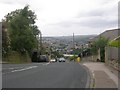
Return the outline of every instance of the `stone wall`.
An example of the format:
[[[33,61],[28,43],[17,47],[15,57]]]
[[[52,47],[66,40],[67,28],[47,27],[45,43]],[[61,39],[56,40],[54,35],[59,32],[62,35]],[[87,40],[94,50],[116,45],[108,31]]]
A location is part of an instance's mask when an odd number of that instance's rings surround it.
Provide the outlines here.
[[[114,47],[106,47],[105,50],[105,61],[106,65],[108,65],[120,71],[119,65],[118,61],[120,60],[119,56],[119,52],[118,52],[120,49],[120,48]]]
[[[96,62],[98,58],[98,55],[94,55],[90,56],[84,57],[83,56],[82,61],[89,61]]]

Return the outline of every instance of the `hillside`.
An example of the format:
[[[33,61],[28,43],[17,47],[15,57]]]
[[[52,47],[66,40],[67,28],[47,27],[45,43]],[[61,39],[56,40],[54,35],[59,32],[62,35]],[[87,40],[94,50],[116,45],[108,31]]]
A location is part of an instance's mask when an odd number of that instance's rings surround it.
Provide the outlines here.
[[[45,41],[48,40],[52,42],[56,42],[54,41],[59,42],[69,43],[73,41],[73,36],[60,36],[58,37],[43,37],[44,42]],[[87,43],[87,41],[91,38],[93,38],[97,36],[98,35],[78,35],[74,36],[74,41],[77,43]]]

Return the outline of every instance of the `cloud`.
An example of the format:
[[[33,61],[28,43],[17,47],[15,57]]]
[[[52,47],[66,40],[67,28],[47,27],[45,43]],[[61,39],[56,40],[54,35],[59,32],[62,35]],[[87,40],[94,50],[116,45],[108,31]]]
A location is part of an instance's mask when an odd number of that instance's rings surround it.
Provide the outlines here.
[[[57,26],[55,25],[62,27],[67,28],[79,26],[79,27],[83,27],[98,28],[109,28],[117,26],[118,21],[117,16],[105,16],[107,17],[101,16],[88,16],[88,17],[74,18],[70,20],[61,22],[60,23],[52,24],[51,25]]]
[[[24,5],[28,4],[30,0],[0,0],[0,3],[12,5],[20,4],[18,5]]]
[[[54,29],[59,32],[59,30],[64,32],[65,35],[65,33],[69,33],[69,34],[73,32],[76,32],[76,34],[84,34],[101,33],[101,31],[105,31],[105,30],[113,28],[117,28],[118,24],[118,14],[117,7],[118,9],[117,2],[112,3],[114,2],[112,1],[111,0],[112,4],[109,2],[110,3],[106,2],[104,4],[105,6],[98,5],[101,6],[94,9],[86,11],[84,11],[77,14],[79,15],[75,15],[77,16],[72,18],[68,20],[67,20],[52,24],[49,24],[49,26],[53,27],[51,28],[50,29],[50,30]],[[83,30],[83,32],[81,33],[80,29],[81,30]],[[48,28],[49,30],[49,27]]]
[[[1,11],[0,18],[6,15],[7,13],[17,9],[22,8],[27,4],[29,4],[31,9],[37,14],[37,19],[36,23],[44,36],[48,36],[63,35],[70,35],[74,32],[76,34],[93,34],[91,33],[97,34],[104,30],[117,27],[118,17],[117,19],[118,13],[118,0],[0,0],[0,8],[6,7],[5,8],[5,10]]]
[[[11,12],[11,11],[15,11],[16,9],[20,9],[24,7],[25,5],[29,4],[29,0],[0,0],[0,7],[2,10],[1,11],[0,18],[0,22],[4,17],[4,16]]]

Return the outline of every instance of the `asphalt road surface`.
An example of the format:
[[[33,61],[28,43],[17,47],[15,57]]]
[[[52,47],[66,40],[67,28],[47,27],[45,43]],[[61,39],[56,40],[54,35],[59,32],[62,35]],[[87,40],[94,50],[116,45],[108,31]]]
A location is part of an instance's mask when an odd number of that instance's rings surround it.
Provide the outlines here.
[[[87,85],[89,80],[89,75],[87,71],[83,66],[78,63],[74,62],[57,62],[55,63],[40,63],[22,64],[3,64],[2,69],[2,87],[5,88],[86,88]]]

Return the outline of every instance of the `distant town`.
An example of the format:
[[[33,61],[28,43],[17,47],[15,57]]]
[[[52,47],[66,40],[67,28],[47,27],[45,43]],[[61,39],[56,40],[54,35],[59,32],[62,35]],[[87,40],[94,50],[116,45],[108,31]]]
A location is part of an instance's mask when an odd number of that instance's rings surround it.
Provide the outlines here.
[[[73,36],[72,34],[71,36],[67,36],[53,37],[43,37],[42,43],[43,41],[43,47],[46,47],[44,48],[48,47],[48,48],[52,47],[53,50],[56,51],[62,52],[64,54],[74,54],[73,49],[75,50],[76,49],[77,50],[85,48],[86,48],[90,47],[88,45],[88,43],[91,39],[96,37],[98,35],[75,35]],[[77,52],[76,54],[78,54]]]

